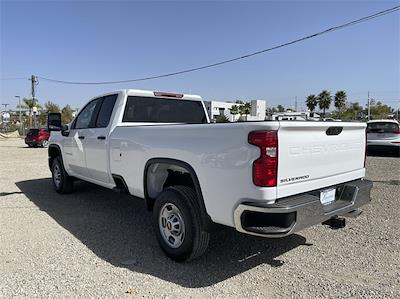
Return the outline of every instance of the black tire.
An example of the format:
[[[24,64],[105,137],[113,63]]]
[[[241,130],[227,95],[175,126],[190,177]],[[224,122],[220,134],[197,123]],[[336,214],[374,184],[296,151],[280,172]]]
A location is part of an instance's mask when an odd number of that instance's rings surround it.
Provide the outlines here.
[[[57,193],[63,194],[70,193],[73,191],[73,178],[68,175],[64,168],[61,157],[57,156],[53,161],[52,166],[52,179],[54,187]]]
[[[153,227],[158,241],[161,247],[167,256],[176,261],[180,262],[192,260],[199,257],[204,254],[208,246],[210,236],[208,232],[204,231],[200,212],[200,208],[197,200],[197,196],[194,190],[186,186],[173,186],[164,190],[156,199],[153,211]],[[164,227],[164,231],[167,226],[163,226],[162,221],[160,216],[163,210],[170,204],[174,205],[178,209],[183,220],[184,234],[183,240],[180,246],[176,248],[174,248],[166,241],[162,231],[162,226]]]

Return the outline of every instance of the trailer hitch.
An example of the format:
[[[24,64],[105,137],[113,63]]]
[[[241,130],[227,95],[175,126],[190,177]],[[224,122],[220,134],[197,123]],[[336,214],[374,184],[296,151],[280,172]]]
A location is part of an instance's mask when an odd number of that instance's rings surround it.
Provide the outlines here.
[[[340,218],[337,216],[335,216],[321,223],[324,225],[328,225],[331,229],[340,229],[345,227],[346,225],[346,219],[344,218]]]

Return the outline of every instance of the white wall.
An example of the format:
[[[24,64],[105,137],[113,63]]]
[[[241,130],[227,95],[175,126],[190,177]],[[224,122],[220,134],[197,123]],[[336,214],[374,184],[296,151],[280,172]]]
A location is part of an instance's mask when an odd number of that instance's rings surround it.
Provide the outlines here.
[[[242,104],[233,103],[218,101],[205,101],[205,105],[209,116],[211,121],[213,119],[222,113],[229,119],[229,121],[233,122],[238,120],[240,115],[231,115],[230,110],[234,104],[235,105],[239,106]],[[260,100],[251,100],[251,113],[247,117],[247,121],[254,120],[265,120],[266,114],[265,109],[266,111],[266,101]]]

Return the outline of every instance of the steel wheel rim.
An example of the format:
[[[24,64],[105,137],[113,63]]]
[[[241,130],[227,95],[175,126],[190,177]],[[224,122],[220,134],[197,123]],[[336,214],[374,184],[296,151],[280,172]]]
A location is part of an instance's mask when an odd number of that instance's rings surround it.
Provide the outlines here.
[[[184,240],[185,236],[185,224],[182,215],[180,211],[174,204],[170,203],[165,203],[162,207],[159,214],[159,228],[161,235],[163,239],[169,247],[173,248],[177,248],[181,246]]]
[[[57,186],[55,187],[59,187],[61,183],[61,170],[59,166],[60,165],[55,165],[53,169],[53,178],[54,184]]]

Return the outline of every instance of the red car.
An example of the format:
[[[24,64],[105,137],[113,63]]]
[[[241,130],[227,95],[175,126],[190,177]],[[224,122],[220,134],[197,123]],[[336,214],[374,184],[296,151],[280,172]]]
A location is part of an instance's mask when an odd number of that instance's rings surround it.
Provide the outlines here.
[[[39,146],[43,147],[47,147],[49,142],[48,141],[50,134],[48,130],[43,128],[39,128],[41,129],[30,129],[25,139],[25,143],[30,147],[35,147]]]

